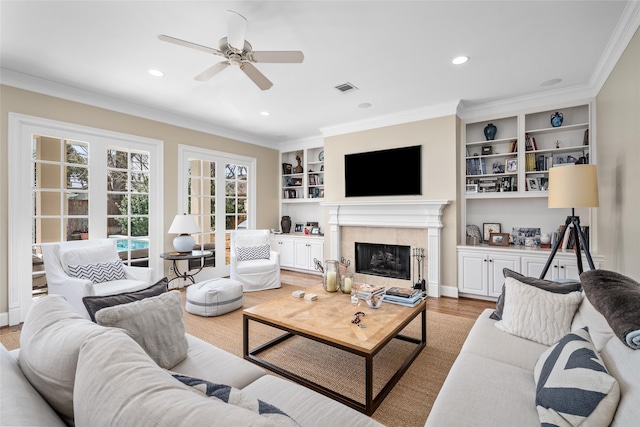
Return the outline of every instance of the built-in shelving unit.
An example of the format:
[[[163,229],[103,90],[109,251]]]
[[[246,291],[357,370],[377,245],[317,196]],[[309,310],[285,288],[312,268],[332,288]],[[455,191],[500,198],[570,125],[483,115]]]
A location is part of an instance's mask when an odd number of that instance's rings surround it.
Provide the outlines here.
[[[291,151],[281,153],[282,165],[282,179],[281,184],[282,190],[281,197],[283,203],[295,203],[309,199],[320,199],[324,198],[324,152],[322,147],[316,147],[314,148]]]
[[[463,238],[458,250],[458,286],[460,292],[496,297],[500,290],[503,266],[531,275],[540,273],[521,263],[520,259],[526,259],[521,252],[525,250],[527,255],[532,255],[531,249],[512,245],[503,247],[484,244],[480,246],[465,246],[466,225],[477,225],[482,233],[484,224],[499,224],[503,233],[511,233],[514,228],[540,228],[541,233],[551,234],[564,224],[567,215],[571,213],[571,209],[549,209],[547,205],[549,169],[576,163],[595,163],[595,144],[593,140],[594,132],[589,132],[593,121],[590,101],[577,104],[560,106],[508,114],[464,123],[461,163],[462,177],[461,201],[462,211],[461,234]],[[581,219],[581,223],[592,228],[591,236],[595,234],[589,208],[575,209]],[[490,123],[497,127],[494,140],[487,140],[484,130]],[[563,116],[562,125],[555,127],[551,123],[551,117],[557,112]],[[541,260],[543,265],[549,252],[539,249],[534,258]],[[484,281],[469,283],[474,274]],[[477,266],[494,267],[482,271]],[[597,256],[591,243],[591,255]]]

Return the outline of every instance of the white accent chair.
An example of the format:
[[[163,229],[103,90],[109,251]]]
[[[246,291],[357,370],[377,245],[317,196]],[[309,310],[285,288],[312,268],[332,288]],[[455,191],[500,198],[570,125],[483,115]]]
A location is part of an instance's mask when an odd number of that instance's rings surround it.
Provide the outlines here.
[[[94,265],[100,263],[122,262],[116,249],[117,239],[93,239],[41,244],[42,252],[49,294],[60,294],[73,306],[76,311],[89,319],[89,315],[81,299],[86,296],[99,296],[112,295],[144,289],[152,284],[152,269],[144,267],[135,267],[123,265],[125,279],[95,283],[88,279],[69,276],[70,267],[81,265]]]
[[[242,257],[238,257],[237,248],[244,249],[266,245],[270,245],[270,234],[269,230],[236,230],[231,232],[230,265],[230,278],[241,283],[243,288],[243,292],[257,291],[277,288],[281,288],[280,277],[280,272],[279,253],[272,250],[269,246],[269,258],[242,260]]]

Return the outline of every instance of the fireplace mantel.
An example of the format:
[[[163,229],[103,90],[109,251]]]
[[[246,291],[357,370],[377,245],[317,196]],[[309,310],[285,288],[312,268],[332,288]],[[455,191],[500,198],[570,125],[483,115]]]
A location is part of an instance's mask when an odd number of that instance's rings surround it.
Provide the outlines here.
[[[329,210],[330,259],[340,259],[340,226],[365,227],[418,228],[426,228],[428,232],[428,240],[425,244],[427,248],[427,283],[429,296],[440,297],[441,242],[442,214],[445,206],[450,204],[450,200],[399,200],[377,201],[350,201],[325,202],[321,205]]]

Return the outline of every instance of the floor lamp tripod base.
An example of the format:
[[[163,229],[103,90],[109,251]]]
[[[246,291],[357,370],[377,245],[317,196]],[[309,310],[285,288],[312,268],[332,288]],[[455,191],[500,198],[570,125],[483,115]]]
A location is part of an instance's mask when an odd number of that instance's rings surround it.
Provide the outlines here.
[[[579,237],[576,242],[576,251],[578,271],[581,274],[583,270],[581,251],[581,245],[584,250],[587,261],[591,270],[594,270],[595,268],[589,249],[585,236],[581,229],[579,217],[574,215],[573,208],[572,211],[572,215],[568,216],[565,222],[565,227],[563,228],[554,245],[552,251],[542,272],[539,278],[544,279],[560,245],[561,245],[564,239],[564,236],[571,225]]]

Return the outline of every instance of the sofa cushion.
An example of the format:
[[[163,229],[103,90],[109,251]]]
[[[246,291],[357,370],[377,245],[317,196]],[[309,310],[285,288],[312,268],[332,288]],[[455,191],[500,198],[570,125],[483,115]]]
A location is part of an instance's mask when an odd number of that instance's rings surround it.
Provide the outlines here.
[[[609,375],[602,361],[597,354],[589,336],[588,329],[583,328],[568,334],[542,354],[534,370],[534,376],[536,384],[536,406],[542,425],[569,426],[587,425],[602,426],[610,425],[620,397],[620,390],[616,379]]]
[[[86,339],[105,333],[107,329],[99,326],[78,314],[61,295],[50,295],[35,300],[26,317],[21,333],[19,363],[22,370],[29,381],[56,411],[68,422],[73,421],[73,398],[74,380],[80,347]]]
[[[552,293],[536,287],[527,285],[509,276],[505,281],[505,304],[502,319],[494,325],[499,329],[508,333],[546,345],[552,345],[569,332],[573,318],[582,299],[582,293],[577,291],[567,294]]]
[[[99,310],[103,308],[124,304],[159,295],[168,291],[168,279],[165,277],[158,282],[157,283],[139,291],[120,293],[114,295],[98,296],[91,296],[83,297],[82,301],[86,308],[92,321],[96,322],[95,313]]]
[[[183,314],[181,305],[182,301],[180,291],[172,291],[153,297],[121,305],[105,308],[96,313],[97,324],[104,326],[117,327],[125,330],[149,355],[160,367],[170,369],[186,357],[188,349],[188,344],[185,334],[185,327],[182,318]]]
[[[248,425],[263,426],[273,424],[254,412],[208,398],[176,380],[166,371],[159,367],[145,352],[141,347],[121,330],[109,330],[107,333],[86,341],[81,349],[76,376],[76,384],[74,396],[76,426],[121,426],[152,427],[194,426],[209,423],[224,426]]]
[[[62,426],[66,425],[51,407],[29,382],[20,369],[18,362],[7,350],[4,346],[0,344],[0,425],[5,426]]]
[[[242,390],[245,395],[266,401],[284,411],[302,426],[337,426],[360,427],[383,427],[379,423],[367,416],[349,407],[298,384],[270,375],[265,375],[249,385]]]
[[[262,245],[243,247],[236,247],[236,253],[238,261],[243,261],[259,259],[270,259],[270,244],[264,244]]]
[[[296,422],[284,412],[272,405],[258,399],[247,396],[240,390],[227,385],[218,384],[192,377],[178,374],[174,374],[173,377],[182,383],[191,387],[196,390],[213,399],[217,399],[226,403],[230,404],[255,412],[266,418],[283,427],[290,426],[299,426]]]
[[[504,267],[503,272],[505,279],[509,277],[513,278],[522,283],[542,289],[550,292],[564,294],[577,291],[581,289],[581,285],[580,282],[569,282],[561,283],[525,276]],[[498,299],[496,305],[496,309],[491,316],[492,319],[497,320],[501,320],[505,302],[505,286],[503,285],[501,294]]]
[[[640,349],[640,309],[640,283],[619,273],[605,270],[592,270],[584,272],[580,276],[586,294],[593,305],[605,318],[618,338],[632,348],[636,350]]]

